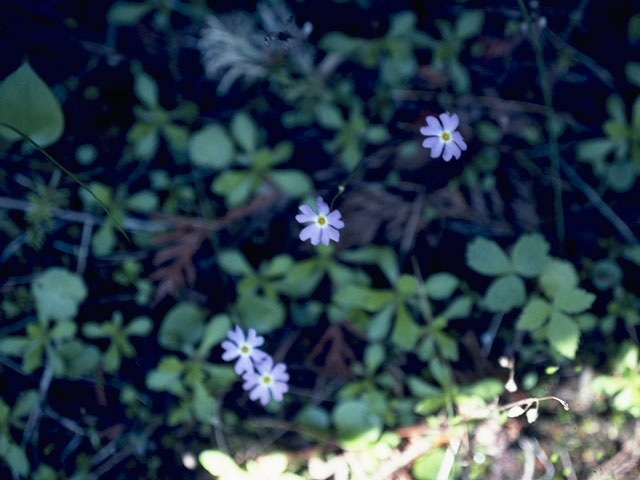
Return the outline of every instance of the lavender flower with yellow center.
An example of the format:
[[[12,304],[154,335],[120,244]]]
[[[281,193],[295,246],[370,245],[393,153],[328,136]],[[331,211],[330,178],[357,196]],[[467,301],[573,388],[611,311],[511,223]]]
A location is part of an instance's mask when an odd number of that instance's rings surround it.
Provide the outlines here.
[[[231,361],[237,358],[238,359],[234,367],[235,372],[239,375],[245,373],[254,371],[253,364],[261,361],[269,355],[257,348],[265,342],[263,336],[257,336],[256,331],[252,328],[249,329],[246,338],[242,329],[236,325],[235,330],[230,330],[227,334],[228,340],[222,341],[222,346],[225,351],[222,356],[223,361]]]
[[[300,240],[305,241],[309,239],[314,246],[320,243],[328,246],[331,240],[338,242],[340,238],[340,234],[338,230],[344,227],[344,223],[341,219],[341,214],[338,210],[330,211],[329,206],[323,201],[322,197],[317,197],[316,202],[318,211],[317,215],[310,206],[305,204],[298,207],[302,213],[298,214],[295,218],[300,223],[305,223],[312,222],[301,231],[299,236]]]
[[[420,132],[427,137],[423,142],[422,146],[431,150],[430,155],[433,159],[442,155],[445,161],[450,161],[452,157],[459,159],[462,151],[466,150],[467,146],[460,133],[456,131],[459,124],[459,119],[457,114],[450,115],[446,113],[439,114],[440,121],[434,116],[426,116],[427,126],[421,127]]]
[[[256,371],[246,373],[243,377],[244,380],[243,389],[250,392],[248,397],[252,400],[259,400],[262,405],[267,405],[272,397],[277,402],[283,401],[283,396],[288,390],[288,386],[289,376],[286,370],[286,365],[282,363],[273,364],[273,360],[269,355],[260,362],[256,364]]]

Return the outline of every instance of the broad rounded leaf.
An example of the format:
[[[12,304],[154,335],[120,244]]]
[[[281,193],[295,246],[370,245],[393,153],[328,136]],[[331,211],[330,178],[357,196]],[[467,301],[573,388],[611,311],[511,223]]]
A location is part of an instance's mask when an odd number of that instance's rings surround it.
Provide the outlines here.
[[[523,330],[532,331],[541,327],[549,316],[551,309],[550,305],[545,300],[538,298],[532,298],[525,307],[521,313],[516,325],[517,328]]]
[[[125,327],[125,331],[127,335],[132,336],[146,336],[150,333],[153,328],[153,324],[150,318],[145,316],[141,316],[134,319]]]
[[[444,448],[437,448],[430,451],[416,460],[413,465],[411,471],[414,478],[418,480],[436,480],[442,464],[444,460],[446,451]]]
[[[204,328],[204,320],[206,317],[206,311],[194,303],[190,302],[181,302],[175,306],[165,315],[158,334],[158,341],[160,345],[167,349],[181,351],[192,349],[196,343],[200,341]]]
[[[331,103],[322,103],[317,106],[315,110],[316,118],[319,124],[326,129],[339,130],[345,123],[342,113],[338,107]]]
[[[550,246],[540,234],[527,234],[521,236],[514,246],[511,254],[513,265],[517,273],[526,277],[534,277],[540,275],[549,260],[548,254]]]
[[[79,304],[83,302],[87,296],[87,289],[83,279],[77,274],[69,271],[63,268],[53,267],[48,269],[37,277],[32,284],[31,291],[35,299],[38,316],[41,321],[52,320],[64,321],[73,319],[77,313]]]
[[[578,284],[578,276],[574,266],[570,263],[566,261],[557,260],[553,260],[546,265],[539,280],[540,285],[543,291],[548,298],[554,298],[557,293],[564,289],[576,287]]]
[[[484,307],[491,312],[509,312],[514,308],[522,305],[526,298],[526,289],[523,280],[519,277],[515,275],[504,276],[493,281],[485,294],[483,301]]]
[[[443,300],[450,297],[456,289],[460,283],[457,277],[447,272],[441,272],[430,276],[425,283],[425,288],[427,296],[435,300]]]
[[[382,431],[383,421],[377,414],[373,412],[367,403],[356,400],[348,400],[340,403],[332,410],[332,420],[338,432],[339,437],[342,441],[344,448],[350,450],[360,450],[368,447],[378,439]]]
[[[230,479],[234,478],[241,479],[247,478],[246,473],[242,471],[233,459],[227,455],[217,450],[206,450],[199,454],[199,460],[202,466],[212,475],[225,479]]]
[[[139,100],[148,107],[154,107],[158,105],[158,86],[155,80],[151,76],[144,72],[141,71],[136,73],[134,83],[134,91]]]
[[[232,327],[231,321],[228,315],[224,314],[218,314],[210,319],[205,327],[205,328],[202,340],[198,348],[198,355],[207,356],[211,348],[219,344],[226,337],[227,333]]]
[[[551,319],[547,328],[547,339],[551,346],[561,354],[567,358],[574,359],[578,347],[580,336],[580,330],[576,322],[566,315],[555,310],[551,315]]]
[[[268,178],[281,189],[284,193],[293,198],[303,197],[311,192],[313,188],[313,183],[307,174],[298,170],[290,169],[284,169],[280,170],[274,170],[269,174]]]
[[[591,293],[579,288],[562,288],[554,298],[553,304],[555,308],[559,309],[566,313],[571,313],[573,314],[580,313],[590,308],[596,297]]]
[[[511,263],[508,257],[504,251],[496,242],[480,237],[476,237],[472,242],[467,245],[466,254],[467,265],[480,274],[491,276],[495,276],[507,274],[511,271]]]
[[[236,311],[242,325],[246,328],[254,328],[259,334],[267,334],[279,328],[284,324],[286,313],[285,309],[280,301],[272,298],[259,296],[251,294],[239,296],[236,302]]]
[[[230,163],[235,153],[235,149],[232,142],[224,128],[217,125],[208,125],[197,132],[193,134],[189,142],[189,156],[194,165],[205,168],[218,169],[226,168]]]
[[[118,2],[110,8],[107,14],[107,21],[110,23],[115,25],[128,26],[136,25],[144,15],[152,9],[154,5],[149,2],[136,3],[132,2]]]
[[[258,141],[258,130],[255,122],[246,112],[237,112],[232,119],[230,128],[232,136],[235,140],[245,151],[250,152],[254,151],[257,147]]]
[[[61,136],[64,130],[64,116],[58,101],[49,88],[28,63],[24,64],[4,79],[0,84],[0,121],[9,124],[27,135],[41,147],[46,147],[56,142]],[[21,140],[21,136],[5,127],[0,127],[0,136],[11,142]]]

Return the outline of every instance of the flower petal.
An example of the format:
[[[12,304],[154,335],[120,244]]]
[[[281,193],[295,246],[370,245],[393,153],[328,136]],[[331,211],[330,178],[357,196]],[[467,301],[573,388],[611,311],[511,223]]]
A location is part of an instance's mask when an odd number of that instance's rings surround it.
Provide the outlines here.
[[[328,232],[331,227],[327,227],[320,229],[321,237],[321,243],[326,246],[328,246],[330,242],[330,236]]]
[[[442,122],[444,129],[452,133],[458,127],[459,123],[459,119],[456,113],[450,116],[448,113],[443,113],[438,116]]]
[[[461,150],[455,142],[450,142],[449,144],[451,148],[451,151],[453,155],[456,159],[459,159],[461,155]]]
[[[335,242],[339,242],[340,236],[340,232],[335,228],[331,226],[328,226],[325,230],[329,239],[335,241]]]
[[[317,197],[316,202],[318,210],[319,215],[324,215],[326,216],[329,212],[329,207],[327,203],[326,204],[322,198],[323,197]]]
[[[442,130],[441,128],[434,128],[430,126],[424,126],[420,128],[420,132],[422,135],[429,136],[439,136]]]
[[[438,141],[438,143],[431,150],[430,154],[431,158],[435,158],[440,156],[442,153],[444,146],[444,142]]]
[[[241,375],[244,373],[253,371],[253,365],[249,356],[240,356],[234,367],[236,374]]]
[[[453,135],[453,140],[459,147],[459,148],[463,151],[467,150],[467,145],[464,140],[462,136],[459,132],[454,132]]]
[[[264,360],[255,366],[260,374],[269,373],[272,371],[273,365],[273,358],[268,355],[263,359]]]
[[[319,227],[314,223],[307,226],[301,231],[299,236],[300,240],[305,241],[314,237],[315,236],[317,236],[316,233],[319,229]]]
[[[439,137],[429,137],[424,140],[422,144],[423,147],[432,149],[435,148],[438,143],[442,143]]]
[[[311,233],[310,240],[312,245],[317,246],[320,242],[322,228],[317,227],[315,224],[312,225],[316,227]]]
[[[295,218],[299,223],[303,223],[307,222],[314,221],[316,217],[315,213],[309,205],[304,204],[299,206],[299,208],[302,213],[298,214]]]
[[[427,125],[430,127],[438,130],[438,135],[443,129],[438,119],[434,116],[428,116],[426,117]]]
[[[247,373],[242,377],[244,381],[242,388],[246,391],[248,391],[255,387],[255,386],[259,384],[260,376],[254,372],[249,372],[251,373]]]
[[[288,390],[288,385],[284,383],[275,383],[271,389],[272,396],[275,401],[280,402],[283,400],[283,394],[287,392]]]
[[[239,325],[236,325],[235,329],[227,332],[227,337],[235,343],[238,344],[242,342],[244,342],[244,333],[240,327]]]

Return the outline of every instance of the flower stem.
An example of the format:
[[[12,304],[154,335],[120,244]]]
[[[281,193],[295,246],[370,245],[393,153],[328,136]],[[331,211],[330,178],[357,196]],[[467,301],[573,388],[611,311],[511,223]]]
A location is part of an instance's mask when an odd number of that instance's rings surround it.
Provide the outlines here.
[[[555,115],[552,102],[552,94],[548,79],[541,47],[538,36],[531,18],[523,0],[517,0],[521,12],[527,25],[535,55],[542,93],[546,111],[546,127],[549,137],[551,162],[554,191],[554,205],[557,235],[562,249],[564,249],[565,237],[564,215],[563,206],[560,173],[560,157],[556,130],[552,127],[551,122]]]

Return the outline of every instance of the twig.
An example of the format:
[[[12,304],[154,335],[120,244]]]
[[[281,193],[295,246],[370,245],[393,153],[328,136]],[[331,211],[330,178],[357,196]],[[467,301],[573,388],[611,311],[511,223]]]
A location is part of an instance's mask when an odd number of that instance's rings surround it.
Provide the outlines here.
[[[88,220],[83,223],[83,226],[80,245],[77,256],[77,265],[76,272],[81,275],[83,274],[86,267],[87,258],[89,253],[89,247],[91,239],[92,230],[93,226],[93,222]]]
[[[454,465],[455,457],[459,449],[461,442],[460,438],[452,438],[446,451],[442,462],[439,469],[436,480],[447,480],[449,476]]]
[[[572,167],[565,162],[560,163],[563,172],[574,186],[584,193],[585,195],[601,214],[609,221],[625,240],[627,243],[635,245],[639,243],[637,238],[623,220],[607,205],[596,191],[584,181],[580,177]]]
[[[516,0],[527,25],[536,58],[536,62],[544,101],[546,109],[546,128],[549,135],[554,192],[554,205],[557,236],[563,251],[564,249],[565,240],[564,221],[564,213],[562,201],[562,192],[560,180],[560,159],[557,135],[556,130],[550,124],[554,115],[554,111],[552,101],[552,94],[548,79],[542,51],[536,29],[523,0]]]

